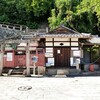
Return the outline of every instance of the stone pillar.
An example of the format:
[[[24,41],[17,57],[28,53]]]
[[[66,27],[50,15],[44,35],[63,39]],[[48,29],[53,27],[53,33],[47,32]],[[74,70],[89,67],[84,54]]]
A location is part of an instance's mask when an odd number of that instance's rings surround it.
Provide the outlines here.
[[[7,24],[6,26],[7,30],[9,27]]]
[[[0,28],[2,28],[2,24],[0,24]]]
[[[26,62],[27,72],[27,76],[30,76],[30,55],[29,46],[29,42],[27,42],[26,51]]]
[[[26,33],[28,33],[28,27],[26,27]]]
[[[4,51],[4,44],[1,44],[1,48],[0,55],[0,75],[2,75],[3,67],[3,63]]]
[[[80,69],[79,66],[79,62],[80,61],[76,60],[76,69],[79,70]]]
[[[13,30],[15,30],[15,26],[13,26]]]
[[[22,31],[22,25],[20,25],[20,31]]]
[[[79,58],[77,59],[76,60],[76,70],[79,72],[81,72],[80,65],[79,67],[80,62],[80,58]]]

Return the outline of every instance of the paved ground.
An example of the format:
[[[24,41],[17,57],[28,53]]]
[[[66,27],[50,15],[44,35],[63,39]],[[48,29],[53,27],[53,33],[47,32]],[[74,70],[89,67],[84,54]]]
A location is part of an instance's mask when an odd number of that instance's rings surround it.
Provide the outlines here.
[[[100,100],[100,77],[86,77],[66,78],[46,78],[48,77],[40,78],[36,78],[30,77],[32,78],[24,77],[0,77],[0,100]],[[32,89],[25,91],[21,91],[17,89],[22,86],[31,86],[32,88]],[[21,88],[24,89],[26,90],[26,88]]]

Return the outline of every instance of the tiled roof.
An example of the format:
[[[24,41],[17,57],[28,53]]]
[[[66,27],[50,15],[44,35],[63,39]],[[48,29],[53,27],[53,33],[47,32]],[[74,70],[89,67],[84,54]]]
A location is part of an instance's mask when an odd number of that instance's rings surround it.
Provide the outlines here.
[[[100,44],[100,37],[95,37],[91,39],[88,41],[91,43],[97,44]]]
[[[38,36],[46,38],[44,37],[62,37],[75,38],[90,38],[92,36],[87,36],[80,34],[51,34],[53,35],[49,34],[42,34]]]
[[[61,39],[61,37],[76,38],[89,38],[93,36],[91,34],[81,33],[75,31],[69,28],[64,26],[61,26],[57,28],[52,31],[51,31],[47,33],[37,33],[33,34],[35,33],[27,34],[26,35],[25,31],[23,35],[23,31],[16,30],[7,28],[0,27],[0,41],[8,39],[18,39],[18,38],[22,39],[26,38],[25,39],[35,38],[39,38],[54,37],[60,37]]]
[[[61,26],[57,28],[52,31],[49,32],[45,34],[41,34],[38,36],[43,37],[45,38],[46,37],[62,37],[75,38],[90,38],[91,36],[91,34],[86,34],[77,32],[69,28],[64,26]]]
[[[0,41],[8,39],[12,39],[17,37],[20,36],[20,31],[11,29],[4,28],[0,27]]]

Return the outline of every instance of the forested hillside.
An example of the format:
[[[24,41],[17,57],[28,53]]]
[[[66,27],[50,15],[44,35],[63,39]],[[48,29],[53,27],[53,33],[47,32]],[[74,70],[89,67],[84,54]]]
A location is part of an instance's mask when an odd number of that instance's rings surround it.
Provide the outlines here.
[[[51,30],[62,24],[66,25],[66,26],[71,28],[77,31],[82,32],[86,32],[94,34],[96,34],[100,35],[100,0],[0,0],[0,22],[5,22],[17,24],[21,24],[26,25],[31,28],[38,28],[41,22],[48,22]]]

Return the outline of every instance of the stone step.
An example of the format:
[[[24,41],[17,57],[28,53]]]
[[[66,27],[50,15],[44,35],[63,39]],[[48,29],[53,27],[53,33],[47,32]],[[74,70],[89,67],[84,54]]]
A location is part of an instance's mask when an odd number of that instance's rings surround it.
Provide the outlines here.
[[[8,75],[16,74],[19,75],[17,74],[22,75],[24,70],[20,70],[16,69],[18,70],[14,69],[10,69],[8,72]]]
[[[69,73],[70,72],[66,69],[58,69],[57,71],[57,75],[65,75]]]
[[[49,76],[56,75],[57,74],[57,70],[55,69],[50,69],[46,70],[46,73],[45,74]]]
[[[55,78],[66,78],[68,76],[64,75],[55,75]]]
[[[49,69],[47,70],[46,71],[46,75],[65,75],[69,74],[69,70],[67,69]]]
[[[77,69],[69,69],[69,74],[77,74],[81,72],[81,70]]]

